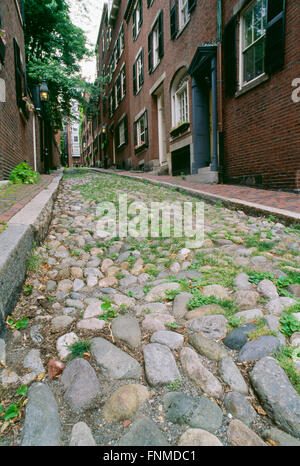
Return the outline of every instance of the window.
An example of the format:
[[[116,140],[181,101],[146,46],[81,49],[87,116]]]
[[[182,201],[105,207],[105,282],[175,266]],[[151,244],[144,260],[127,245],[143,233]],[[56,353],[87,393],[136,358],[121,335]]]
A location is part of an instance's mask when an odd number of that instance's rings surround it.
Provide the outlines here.
[[[112,30],[110,26],[107,30],[107,51],[109,48],[111,43],[112,37]]]
[[[138,152],[138,151],[143,149],[148,146],[148,126],[147,111],[145,111],[141,117],[137,119],[137,120],[134,124],[134,139],[135,151]]]
[[[179,29],[183,29],[189,20],[190,19],[189,8],[189,4],[188,0],[179,0]]]
[[[122,24],[119,35],[120,39],[120,54],[122,54],[123,49],[124,51],[125,46],[125,42],[124,27],[124,23],[122,23]]]
[[[136,40],[141,29],[142,24],[143,20],[143,15],[142,0],[137,0],[137,1],[134,8],[133,15],[133,39]]]
[[[124,115],[119,121],[117,125],[115,134],[116,140],[116,146],[117,150],[123,149],[124,146],[128,144],[128,130],[127,115]]]
[[[170,21],[171,35],[171,39],[176,39],[178,33],[180,33],[182,29],[186,26],[190,19],[191,12],[193,11],[197,4],[197,0],[170,0]]]
[[[174,80],[172,87],[172,123],[173,127],[181,123],[189,122],[189,101],[188,80],[188,76],[184,67],[177,75]]]
[[[160,11],[158,16],[148,37],[148,53],[149,73],[151,74],[156,68],[159,64],[161,60],[164,55],[164,50],[163,27],[163,11]]]
[[[121,69],[121,74],[120,72],[121,78],[121,99],[122,101],[126,94],[126,73],[125,64],[124,64]]]
[[[27,108],[25,100],[24,100],[27,96],[26,80],[25,73],[23,69],[23,64],[21,52],[20,48],[16,39],[14,38],[13,42],[14,46],[14,54],[15,74],[16,92],[16,96],[17,104],[20,110],[22,115],[27,119],[29,118],[29,112]]]
[[[241,85],[244,85],[262,75],[265,70],[265,45],[267,16],[267,0],[256,0],[252,6],[241,16],[241,56]]]
[[[138,94],[144,82],[144,53],[142,48],[133,66],[133,80],[134,94]]]
[[[116,79],[115,84],[114,90],[115,88],[115,109],[117,109],[121,101],[121,76],[120,73]]]

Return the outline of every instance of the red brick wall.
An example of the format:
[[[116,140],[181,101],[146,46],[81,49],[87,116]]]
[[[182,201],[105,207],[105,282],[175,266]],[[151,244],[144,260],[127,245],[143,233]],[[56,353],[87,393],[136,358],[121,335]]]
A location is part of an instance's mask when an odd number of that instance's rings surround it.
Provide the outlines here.
[[[167,138],[167,152],[170,153],[170,136],[169,132],[172,126],[171,105],[171,88],[172,82],[177,72],[182,66],[189,67],[198,47],[205,42],[216,41],[217,37],[217,0],[198,0],[196,8],[192,11],[189,22],[177,39],[171,41],[170,32],[170,9],[169,2],[162,2],[155,0],[149,9],[145,1],[143,3],[143,24],[139,35],[136,41],[132,42],[132,17],[129,23],[129,64],[130,108],[133,119],[145,106],[148,110],[149,130],[149,148],[135,157],[136,164],[142,158],[148,164],[159,157],[158,152],[158,135],[156,101],[154,96],[149,95],[149,91],[164,73],[167,73],[163,83],[165,106],[165,115]],[[164,55],[159,65],[153,73],[149,75],[148,68],[148,36],[155,18],[160,10],[163,10],[164,38]],[[144,47],[144,86],[138,95],[134,97],[132,89],[133,77],[132,65],[140,47]],[[189,79],[189,106],[191,127],[189,132],[185,133],[182,137],[175,138],[173,142],[182,140],[192,134],[192,98],[191,79]],[[133,146],[130,151],[133,152]]]
[[[271,76],[270,80],[253,89],[240,97],[228,99],[224,98],[225,175],[227,180],[245,182],[245,176],[252,177],[257,176],[262,179],[263,186],[287,189],[300,189],[299,179],[300,167],[300,103],[292,102],[292,82],[295,78],[300,77],[300,2],[291,0],[287,1],[285,66],[283,70]],[[233,8],[238,0],[226,0],[224,8],[224,22],[227,23],[233,15]]]
[[[16,38],[20,47],[23,60],[23,64],[25,59],[24,48],[24,39],[22,23],[16,5],[15,0],[1,0],[0,4],[2,17],[2,28],[6,29],[7,37],[6,54],[4,67],[0,68],[0,79],[5,80],[6,94],[6,102],[0,102],[0,179],[4,179],[8,178],[10,172],[17,164],[26,160],[32,167],[34,166],[33,131],[33,113],[30,112],[28,120],[24,120],[20,114],[16,99],[15,77],[14,54],[13,39]],[[39,130],[39,122],[36,118],[36,141],[38,169],[40,169],[40,153]]]
[[[165,116],[167,136],[167,152],[170,152],[169,130],[172,126],[171,109],[171,85],[177,71],[183,66],[188,68],[193,58],[198,46],[206,42],[216,41],[217,35],[217,0],[197,0],[197,6],[191,14],[189,23],[176,40],[171,40],[170,33],[170,9],[169,2],[154,1],[151,7],[147,9],[147,2],[143,0],[143,23],[137,40],[133,42],[132,25],[132,16],[127,25],[125,21],[125,49],[114,74],[111,85],[113,84],[121,66],[126,60],[126,70],[127,90],[125,98],[110,120],[107,115],[104,121],[108,127],[114,122],[115,126],[121,116],[126,112],[128,117],[128,144],[121,153],[117,153],[117,163],[121,164],[122,160],[127,160],[131,158],[133,167],[137,167],[140,161],[144,160],[145,166],[152,167],[152,160],[158,160],[159,155],[158,142],[157,105],[156,98],[148,93],[162,74],[167,73],[163,83],[165,103]],[[148,71],[148,36],[155,18],[160,10],[163,10],[164,36],[164,56],[155,71],[150,75]],[[145,108],[148,112],[149,147],[138,154],[134,153],[134,141],[133,126],[135,117]],[[101,41],[102,30],[106,31],[104,24],[100,26],[98,49],[101,71],[103,63],[108,64],[123,17],[128,2],[124,0],[121,4],[117,20],[113,32],[111,46],[103,60]],[[144,47],[144,84],[138,95],[133,94],[133,64],[141,47]],[[189,91],[191,128],[183,137],[179,137],[173,140],[177,142],[192,135],[192,101],[191,78]],[[112,143],[110,134],[109,139],[108,154],[112,164]],[[111,86],[107,87],[106,95],[108,96]]]

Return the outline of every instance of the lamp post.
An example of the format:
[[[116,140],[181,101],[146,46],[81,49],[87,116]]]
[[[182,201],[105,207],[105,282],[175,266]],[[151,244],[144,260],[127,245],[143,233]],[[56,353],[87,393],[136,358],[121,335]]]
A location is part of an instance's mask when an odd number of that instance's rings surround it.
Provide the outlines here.
[[[108,166],[107,159],[107,155],[106,150],[107,142],[106,137],[107,139],[107,132],[105,124],[102,128],[102,138],[103,142],[104,156],[104,168],[107,169],[107,164]]]
[[[49,159],[48,138],[48,121],[47,114],[45,110],[45,106],[46,104],[49,100],[49,91],[46,80],[44,78],[40,87],[40,99],[42,103],[43,117],[43,137],[44,159],[44,169],[46,174],[50,174],[49,165]]]

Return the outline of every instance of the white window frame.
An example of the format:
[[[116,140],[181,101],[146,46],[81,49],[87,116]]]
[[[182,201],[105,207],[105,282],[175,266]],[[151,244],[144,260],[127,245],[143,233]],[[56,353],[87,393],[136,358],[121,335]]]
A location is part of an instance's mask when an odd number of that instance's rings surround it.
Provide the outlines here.
[[[181,74],[176,78],[172,87],[172,126],[174,127],[181,122],[189,122],[190,113],[189,98],[189,82],[188,78],[185,73]],[[185,101],[184,105],[186,107],[184,111],[185,115],[182,115],[181,108],[181,100],[182,96],[186,96],[183,97]]]
[[[266,0],[256,0],[242,12],[240,16],[240,35],[239,39],[240,47],[239,56],[240,54],[239,65],[240,63],[239,70],[239,87],[240,91],[243,87],[250,85],[249,84],[254,82],[258,79],[265,75],[265,70],[259,75],[248,81],[245,81],[244,68],[244,53],[260,41],[264,40],[266,36],[266,29],[264,32],[257,40],[253,40],[251,44],[245,47],[244,45],[245,35],[245,15],[252,9],[254,15],[254,8],[256,3],[261,2],[266,2]],[[266,12],[267,14],[267,9]]]
[[[136,84],[137,88],[136,90],[136,94],[138,94],[142,87],[142,82],[141,84],[140,80],[142,73],[143,68],[142,63],[142,51],[140,51],[136,61]]]
[[[126,72],[125,63],[124,63],[121,68],[120,72],[121,78],[121,99],[122,101],[126,94]]]
[[[178,10],[179,12],[179,30],[182,30],[190,20],[190,14],[188,10],[188,0],[179,0]]]
[[[140,4],[138,0],[137,1],[134,8],[133,15],[135,15],[135,24],[136,30],[135,39],[137,38],[141,29],[140,24],[139,26],[141,16],[141,12],[139,6]]]
[[[118,148],[122,146],[126,143],[125,126],[125,119],[123,119],[119,125],[118,129],[119,133],[119,143]]]
[[[153,29],[152,34],[152,57],[153,64],[152,62],[153,70],[158,66],[160,62],[159,53],[159,23],[157,20],[157,22]]]
[[[145,113],[137,120],[136,124],[137,138],[137,148],[138,148],[142,146],[146,143],[146,132],[145,117]],[[144,127],[143,132],[142,130],[142,122]]]

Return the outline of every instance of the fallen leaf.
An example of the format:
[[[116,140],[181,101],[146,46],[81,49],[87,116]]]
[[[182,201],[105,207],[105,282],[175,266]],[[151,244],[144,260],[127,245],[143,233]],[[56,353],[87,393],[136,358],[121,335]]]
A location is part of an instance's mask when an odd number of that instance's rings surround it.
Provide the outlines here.
[[[125,427],[125,428],[129,426],[132,422],[129,420],[125,420],[123,423],[123,427]]]
[[[271,446],[280,446],[278,443],[271,439],[266,439],[266,442]]]
[[[5,422],[2,427],[0,433],[2,434],[6,429],[9,425],[10,423],[9,422]]]
[[[39,382],[44,378],[46,373],[44,372],[42,373],[37,377],[37,381],[39,381]]]
[[[56,379],[61,374],[65,367],[65,364],[60,361],[59,361],[52,359],[48,362],[47,368],[48,372],[48,376],[52,381],[55,377]]]
[[[257,412],[259,414],[265,416],[267,416],[267,414],[261,407],[254,404],[254,408]]]

